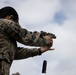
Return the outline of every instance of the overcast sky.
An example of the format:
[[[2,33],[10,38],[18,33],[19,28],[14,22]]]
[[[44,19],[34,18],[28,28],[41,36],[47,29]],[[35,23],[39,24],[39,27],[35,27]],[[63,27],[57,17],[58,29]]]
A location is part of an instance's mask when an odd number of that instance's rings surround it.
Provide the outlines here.
[[[45,53],[40,56],[32,57],[27,59],[16,61],[14,61],[11,67],[11,71],[10,75],[13,73],[19,72],[22,75],[76,75],[76,0],[0,0],[0,8],[4,7],[5,6],[11,6],[15,8],[19,14],[20,20],[20,22],[21,26],[31,31],[39,31],[43,30],[47,32],[51,32],[55,34],[56,34],[57,38],[58,39],[54,40],[54,45],[52,46],[56,49],[53,51],[49,51]],[[46,74],[43,74],[41,73],[43,60],[47,60],[47,69]],[[21,46],[26,47],[23,45],[19,44],[17,45]]]

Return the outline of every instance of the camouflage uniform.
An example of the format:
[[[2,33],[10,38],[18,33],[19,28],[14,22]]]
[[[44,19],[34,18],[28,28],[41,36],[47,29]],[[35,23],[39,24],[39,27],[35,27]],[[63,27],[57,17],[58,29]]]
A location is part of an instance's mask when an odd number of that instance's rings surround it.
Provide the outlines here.
[[[16,41],[17,41],[25,45],[34,46],[46,46],[47,44],[47,43],[44,39],[41,32],[40,33],[35,31],[36,32],[31,32],[27,30],[22,28],[19,24],[19,23],[14,22],[10,20],[4,19],[0,19],[0,75],[9,75],[9,70],[13,60],[15,60],[27,58],[33,56],[40,55],[41,54],[40,50],[39,50],[36,48],[32,49],[24,48],[17,47],[17,45]]]

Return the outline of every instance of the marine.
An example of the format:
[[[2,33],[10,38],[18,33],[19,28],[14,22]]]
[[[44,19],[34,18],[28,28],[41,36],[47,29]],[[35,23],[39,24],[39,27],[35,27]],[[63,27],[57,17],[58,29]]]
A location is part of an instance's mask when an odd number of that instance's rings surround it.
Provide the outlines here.
[[[53,44],[53,38],[51,36],[47,35],[43,35],[43,34],[44,33],[35,31],[33,32],[29,31],[25,28],[22,28],[20,24],[19,23],[19,18],[18,14],[15,9],[9,6],[7,6],[0,9],[0,75],[9,75],[10,71],[11,63],[12,65],[13,60],[17,60],[24,59],[26,58],[35,56],[40,55],[45,52],[49,50],[55,50],[51,48]],[[41,47],[39,48],[27,48],[19,47],[17,46],[17,42],[18,42],[25,45],[26,47],[26,45],[28,46],[32,46]]]

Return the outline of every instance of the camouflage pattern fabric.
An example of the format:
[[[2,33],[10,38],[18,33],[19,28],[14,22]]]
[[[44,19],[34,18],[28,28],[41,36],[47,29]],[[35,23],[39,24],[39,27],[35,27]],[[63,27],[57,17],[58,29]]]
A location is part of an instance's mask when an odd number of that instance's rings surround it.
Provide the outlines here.
[[[31,32],[27,30],[22,28],[19,24],[19,23],[14,22],[10,20],[4,19],[0,19],[0,60],[3,60],[1,61],[0,62],[0,67],[1,71],[0,69],[1,73],[0,71],[1,74],[0,74],[1,75],[2,75],[3,72],[4,73],[5,73],[7,74],[3,74],[4,75],[9,75],[9,68],[12,63],[12,62],[15,58],[17,60],[18,59],[22,59],[38,55],[40,55],[40,51],[37,49],[36,48],[32,49],[22,48],[18,48],[17,45],[16,41],[17,41],[25,45],[34,46],[46,46],[47,44],[47,43],[44,39],[41,32],[38,32],[34,31],[36,32]]]
[[[10,68],[10,64],[4,61],[5,60],[0,60],[0,75],[9,75]]]
[[[15,60],[19,60],[24,59],[29,57],[38,56],[36,55],[41,55],[41,52],[36,48],[30,48],[32,49],[28,48],[22,48],[18,47],[15,53],[14,61]]]
[[[42,34],[38,32],[32,32],[28,31],[25,29],[21,28],[19,24],[14,22],[10,20],[4,19],[0,19],[0,57],[1,55],[0,59],[7,59],[7,60],[10,64],[14,58],[16,50],[17,50],[17,46],[16,41],[17,41],[25,45],[36,46],[43,46],[47,45],[46,41],[44,40],[43,36],[39,36]]]
[[[19,24],[12,21],[11,20],[3,19],[4,20],[0,20],[0,30],[5,32],[7,35],[7,39],[8,37],[8,36],[13,39],[23,44],[33,46],[46,46],[47,44],[47,43],[44,39],[43,37],[45,37],[40,35],[42,34],[40,31],[40,33],[36,31],[34,32],[27,31],[26,29],[21,28]],[[5,36],[4,35],[4,37],[5,37]]]

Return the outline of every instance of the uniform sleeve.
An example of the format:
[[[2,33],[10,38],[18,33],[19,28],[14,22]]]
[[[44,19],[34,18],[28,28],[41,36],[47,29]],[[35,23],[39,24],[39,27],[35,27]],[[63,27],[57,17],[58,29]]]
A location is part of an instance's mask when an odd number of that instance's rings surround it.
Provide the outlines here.
[[[33,31],[35,32],[32,32],[27,30],[22,28],[22,26],[21,28],[19,24],[12,21],[6,20],[2,22],[4,23],[0,25],[0,29],[2,30],[9,36],[13,39],[25,45],[34,46],[46,46],[47,44],[46,40],[44,39],[44,35],[43,37],[41,32]]]
[[[15,57],[14,60],[18,60],[27,58],[35,56],[40,55],[42,54],[40,50],[36,48],[22,48],[18,47],[16,51]]]
[[[46,46],[47,44],[46,39],[45,41],[44,37],[41,32],[34,31],[34,32],[29,31],[25,29],[20,29],[21,31],[20,32],[22,33],[20,33],[22,40],[21,42],[26,45],[33,46]]]

